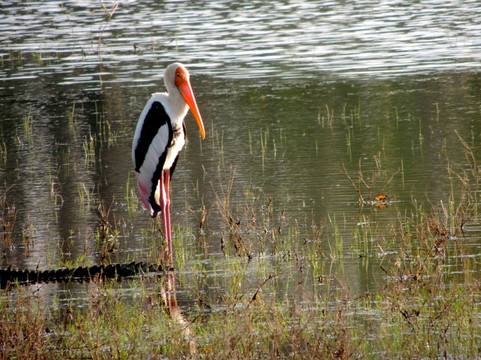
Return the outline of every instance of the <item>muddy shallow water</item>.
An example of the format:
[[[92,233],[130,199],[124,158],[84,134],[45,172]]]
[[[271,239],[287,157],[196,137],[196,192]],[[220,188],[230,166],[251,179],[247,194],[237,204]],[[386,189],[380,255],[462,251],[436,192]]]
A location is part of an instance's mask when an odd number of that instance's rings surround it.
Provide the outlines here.
[[[208,253],[205,264],[212,277],[227,276],[209,261],[237,262],[224,256],[221,243],[226,240],[226,224],[216,200],[227,196],[229,180],[234,179],[229,201],[243,225],[248,219],[243,214],[246,207],[266,210],[262,224],[243,234],[256,258],[272,255],[256,241],[260,231],[281,226],[299,243],[314,241],[314,230],[321,229],[324,255],[331,260],[336,277],[348,283],[355,294],[376,290],[385,278],[378,264],[383,261],[383,249],[378,248],[382,234],[374,232],[360,243],[365,223],[377,227],[427,203],[442,208],[450,191],[459,192],[446,164],[462,169],[470,168],[460,137],[468,143],[479,158],[481,85],[479,72],[481,8],[477,1],[466,1],[459,5],[425,1],[408,6],[395,2],[248,2],[178,3],[124,2],[114,11],[113,3],[106,3],[103,10],[97,2],[46,2],[3,2],[0,7],[0,106],[1,120],[0,185],[11,212],[4,210],[3,221],[15,222],[10,242],[2,244],[1,266],[44,268],[83,261],[95,263],[102,261],[102,246],[98,244],[99,204],[103,204],[116,233],[108,261],[146,260],[151,252],[150,230],[153,222],[137,200],[130,156],[131,141],[137,119],[151,92],[163,90],[162,73],[167,64],[178,59],[191,69],[192,83],[206,127],[206,140],[201,141],[191,114],[186,118],[188,144],[181,156],[172,184],[172,223],[185,234],[182,241],[196,254]],[[462,241],[479,264],[479,226],[468,221]],[[380,193],[388,195],[390,206],[382,208],[359,203],[359,196],[349,177],[362,188],[366,202]],[[208,213],[203,229],[198,226],[203,205]],[[257,270],[255,261],[248,266],[255,287]],[[196,276],[193,257],[185,272]],[[358,184],[360,169],[370,188]],[[52,285],[52,293],[64,290]],[[275,256],[269,264],[278,266]]]

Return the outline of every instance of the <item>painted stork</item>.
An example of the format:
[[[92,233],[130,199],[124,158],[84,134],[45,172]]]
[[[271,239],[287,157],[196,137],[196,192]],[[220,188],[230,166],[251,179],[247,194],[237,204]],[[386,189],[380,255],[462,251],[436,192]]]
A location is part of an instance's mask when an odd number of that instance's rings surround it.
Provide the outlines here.
[[[205,130],[189,80],[190,75],[186,68],[181,63],[173,63],[167,67],[164,73],[164,82],[168,93],[154,93],[145,106],[138,121],[132,145],[132,155],[139,193],[144,205],[154,219],[160,212],[162,215],[164,234],[166,238],[167,246],[165,256],[166,260],[170,261],[170,266],[173,266],[173,259],[170,214],[170,180],[173,173],[180,153],[185,143],[185,131],[184,118],[190,108],[199,126],[202,138],[205,138]]]

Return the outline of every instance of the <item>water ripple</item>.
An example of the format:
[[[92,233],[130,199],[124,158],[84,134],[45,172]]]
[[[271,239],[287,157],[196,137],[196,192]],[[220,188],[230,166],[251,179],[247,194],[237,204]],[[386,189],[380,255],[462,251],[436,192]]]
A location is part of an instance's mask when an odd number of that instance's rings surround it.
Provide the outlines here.
[[[98,2],[78,1],[20,2],[0,1],[0,34],[2,66],[0,81],[41,76],[45,71],[72,72],[80,67],[85,71],[91,71],[90,76],[67,75],[62,83],[67,85],[73,81],[87,81],[98,75],[98,66],[115,67],[118,82],[129,81],[129,73],[137,68],[142,72],[142,67],[153,68],[158,75],[169,61],[180,60],[206,74],[215,76],[239,78],[277,76],[287,78],[312,75],[321,72],[350,77],[368,76],[389,77],[405,74],[453,70],[470,70],[478,68],[481,60],[481,3],[476,0],[458,2],[422,1],[412,4],[396,1],[346,1],[341,3],[332,1],[237,2],[223,1],[201,3],[194,1],[185,2],[169,1],[161,3],[128,1],[120,3],[110,22]],[[106,9],[112,8],[113,3],[104,2]]]

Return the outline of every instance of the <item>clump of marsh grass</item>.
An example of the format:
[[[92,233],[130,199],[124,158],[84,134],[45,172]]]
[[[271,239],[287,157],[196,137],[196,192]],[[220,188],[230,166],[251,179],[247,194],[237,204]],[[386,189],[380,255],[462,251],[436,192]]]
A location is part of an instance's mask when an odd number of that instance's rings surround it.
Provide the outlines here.
[[[358,200],[361,205],[373,200],[374,200],[376,195],[384,193],[387,187],[393,180],[399,171],[397,171],[391,174],[382,168],[381,154],[379,153],[373,156],[376,168],[376,170],[370,173],[369,177],[367,177],[362,168],[362,161],[359,159],[357,179],[352,177],[347,170],[344,163],[342,173],[344,173],[353,187],[356,191],[358,196]]]
[[[100,250],[101,260],[103,264],[107,263],[110,256],[118,247],[118,241],[119,231],[110,221],[110,213],[112,208],[113,200],[109,208],[106,208],[103,201],[100,201],[97,211],[98,209],[97,219],[99,224],[98,225],[96,233],[96,239]]]
[[[478,167],[476,159],[472,150],[464,140],[458,135],[460,141],[463,147],[468,166],[462,167],[451,162],[446,153],[446,165],[447,169],[446,176],[450,179],[449,192],[435,204],[428,198],[428,206],[427,210],[416,199],[412,199],[413,211],[411,216],[403,215],[398,215],[400,226],[395,235],[399,237],[400,243],[405,245],[401,249],[414,250],[418,244],[412,246],[411,241],[421,241],[421,249],[435,256],[441,255],[444,259],[450,255],[445,252],[456,248],[458,251],[461,244],[458,239],[466,234],[470,225],[479,224],[479,197],[478,190],[481,183],[481,172]]]
[[[2,225],[2,231],[3,247],[2,252],[5,259],[8,251],[12,246],[12,233],[13,233],[17,216],[17,212],[16,208],[13,204],[9,204],[7,200],[7,189],[0,197],[0,202]]]
[[[469,358],[477,356],[481,342],[472,336],[481,330],[480,317],[471,315],[481,313],[481,307],[478,300],[481,296],[481,289],[479,281],[473,275],[481,270],[472,258],[466,256],[462,238],[449,236],[447,232],[439,229],[437,214],[428,215],[421,219],[410,218],[411,225],[401,227],[395,235],[400,244],[398,253],[385,261],[381,267],[386,273],[388,281],[380,293],[380,299],[388,303],[383,308],[386,312],[381,328],[381,337],[388,354],[409,358],[416,356],[431,358],[442,354],[446,357],[455,354],[465,354]]]
[[[244,187],[235,188],[236,170],[231,168],[230,175],[227,185],[222,185],[222,181],[214,188],[215,204],[222,220],[223,228],[221,242],[221,248],[225,255],[230,255],[230,247],[233,247],[237,256],[244,257],[251,259],[257,254],[265,254],[269,252],[279,255],[298,250],[296,246],[299,234],[297,226],[288,226],[287,216],[282,209],[282,203],[274,204],[274,198],[264,193],[261,189],[255,190]],[[242,201],[232,205],[231,200],[234,191],[241,192]],[[238,193],[235,198],[239,198]]]
[[[18,295],[13,299],[3,298],[0,302],[0,358],[11,358],[21,359],[36,358],[40,359],[47,358],[46,348],[50,343],[48,327],[42,301],[36,296],[26,291]]]

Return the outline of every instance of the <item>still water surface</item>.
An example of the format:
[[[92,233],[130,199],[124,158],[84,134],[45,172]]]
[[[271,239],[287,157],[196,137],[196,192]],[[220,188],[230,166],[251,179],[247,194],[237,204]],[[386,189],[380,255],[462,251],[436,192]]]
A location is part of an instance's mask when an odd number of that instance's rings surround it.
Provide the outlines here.
[[[480,156],[481,52],[481,6],[478,1],[449,2],[421,1],[407,5],[399,1],[161,2],[122,2],[107,22],[114,4],[82,1],[0,2],[0,96],[1,130],[0,183],[8,203],[17,210],[11,245],[3,244],[0,265],[43,269],[59,262],[72,263],[83,257],[93,263],[101,262],[100,247],[95,238],[99,222],[98,203],[110,210],[110,219],[120,233],[110,261],[147,260],[152,246],[146,234],[153,223],[136,198],[130,155],[131,140],[139,114],[152,92],[163,90],[162,71],[172,61],[184,61],[191,71],[193,86],[206,127],[207,138],[202,143],[191,115],[186,118],[188,144],[181,156],[172,184],[172,223],[180,226],[196,254],[204,251],[200,238],[204,234],[208,253],[223,260],[221,245],[226,225],[215,201],[223,195],[234,178],[230,203],[241,213],[254,199],[259,206],[271,206],[274,221],[296,233],[296,242],[313,241],[313,229],[322,229],[326,258],[334,258],[335,275],[358,294],[377,290],[385,278],[379,267],[381,250],[366,254],[355,244],[357,229],[367,221],[372,224],[392,221],[399,213],[415,211],[413,202],[439,204],[446,199],[454,180],[447,175],[446,158],[461,169],[468,166],[457,132]],[[360,168],[373,190],[362,192],[368,201],[379,193],[387,194],[392,205],[382,209],[359,206],[358,195],[344,170],[357,181]],[[467,224],[466,246],[479,263],[480,246],[477,226]],[[202,205],[208,212],[203,231],[198,226]],[[255,255],[260,253],[253,234],[249,240]],[[254,277],[252,287],[263,281]],[[376,235],[368,240],[376,246]]]

